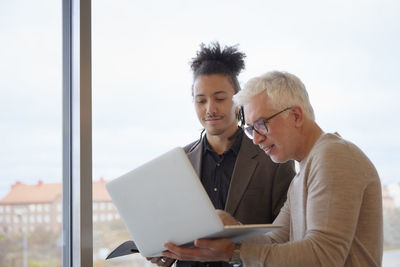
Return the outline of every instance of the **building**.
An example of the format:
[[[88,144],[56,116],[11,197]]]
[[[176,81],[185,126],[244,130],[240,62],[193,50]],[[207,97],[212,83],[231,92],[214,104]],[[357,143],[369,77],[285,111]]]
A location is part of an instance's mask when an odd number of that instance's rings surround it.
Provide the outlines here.
[[[391,193],[387,185],[382,187],[383,206],[384,211],[393,211],[395,208],[396,207],[394,198]]]
[[[56,232],[61,231],[62,215],[62,187],[61,183],[44,183],[38,180],[38,184],[29,185],[18,182],[12,185],[9,192],[4,198],[0,200],[0,233],[5,234],[26,231],[34,232],[39,226],[46,230]],[[115,219],[119,219],[119,215],[112,202],[110,197],[107,192],[105,187],[106,181],[102,178],[98,181],[93,182],[93,223],[104,223]]]
[[[400,183],[393,183],[386,186],[386,187],[389,193],[393,199],[393,203],[396,208],[399,208],[400,206]]]

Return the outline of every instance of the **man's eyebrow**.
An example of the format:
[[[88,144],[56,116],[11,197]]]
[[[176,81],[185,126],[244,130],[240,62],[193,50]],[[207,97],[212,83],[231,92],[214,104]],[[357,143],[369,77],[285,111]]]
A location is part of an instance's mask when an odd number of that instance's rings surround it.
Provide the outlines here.
[[[261,116],[254,120],[254,122],[255,122],[263,120],[265,120],[266,117],[265,116]]]
[[[227,94],[227,92],[225,91],[218,91],[212,94],[214,95],[223,94]],[[196,94],[195,97],[203,97],[206,95],[204,94]]]
[[[216,92],[212,95],[223,94],[227,94],[227,92],[225,91],[218,91]]]
[[[247,124],[250,126],[254,126],[254,122],[255,124],[256,122],[265,120],[265,116],[262,116],[258,117],[258,118],[254,120],[252,124]]]

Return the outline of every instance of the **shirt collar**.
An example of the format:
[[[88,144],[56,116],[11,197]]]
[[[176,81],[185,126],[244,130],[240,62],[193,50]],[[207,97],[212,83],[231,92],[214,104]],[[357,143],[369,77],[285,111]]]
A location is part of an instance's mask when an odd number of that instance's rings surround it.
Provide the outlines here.
[[[234,135],[235,140],[234,142],[229,149],[224,152],[223,154],[229,153],[231,151],[233,152],[235,156],[238,154],[240,149],[243,136],[243,132],[242,128],[238,128]],[[206,133],[205,136],[203,140],[203,153],[210,152],[215,152],[211,147],[206,137]]]

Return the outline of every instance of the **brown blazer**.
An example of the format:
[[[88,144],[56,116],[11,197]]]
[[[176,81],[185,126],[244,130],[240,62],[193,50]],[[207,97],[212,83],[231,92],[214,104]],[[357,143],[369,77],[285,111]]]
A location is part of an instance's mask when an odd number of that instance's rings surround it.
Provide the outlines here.
[[[243,135],[241,146],[236,161],[232,176],[227,198],[225,210],[242,223],[247,224],[253,224],[272,223],[277,216],[286,198],[287,191],[290,183],[295,174],[293,161],[281,164],[274,163],[265,152],[255,145],[252,142],[246,135]],[[203,142],[196,141],[184,147],[184,149],[198,176],[201,177]],[[196,267],[198,264],[192,261],[178,261],[176,267]],[[223,262],[221,267],[233,267],[229,263]],[[201,264],[198,266],[209,266],[209,264]]]
[[[286,198],[287,190],[291,181],[295,174],[293,161],[280,164],[273,163],[268,155],[251,141],[247,136],[243,135],[242,142],[237,158],[231,179],[231,183],[229,188],[225,210],[242,223],[247,224],[268,223],[272,223],[278,214]],[[198,176],[201,177],[201,173],[203,142],[198,143],[194,142],[184,147],[184,149]]]

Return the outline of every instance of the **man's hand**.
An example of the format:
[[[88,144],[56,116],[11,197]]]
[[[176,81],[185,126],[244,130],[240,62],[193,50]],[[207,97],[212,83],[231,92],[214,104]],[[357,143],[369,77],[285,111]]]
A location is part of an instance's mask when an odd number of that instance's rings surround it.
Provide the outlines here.
[[[231,259],[235,246],[236,245],[227,239],[217,239],[213,240],[203,239],[198,239],[194,241],[195,248],[185,248],[177,246],[171,243],[166,243],[164,246],[169,250],[162,253],[165,257],[186,261],[198,261],[202,262],[209,261],[228,261]]]
[[[239,222],[228,213],[222,210],[218,210],[217,208],[216,212],[217,214],[220,218],[224,225],[240,225],[240,222]]]
[[[159,266],[165,267],[169,267],[170,266],[174,263],[175,259],[164,257],[147,257],[146,259],[151,262]]]

